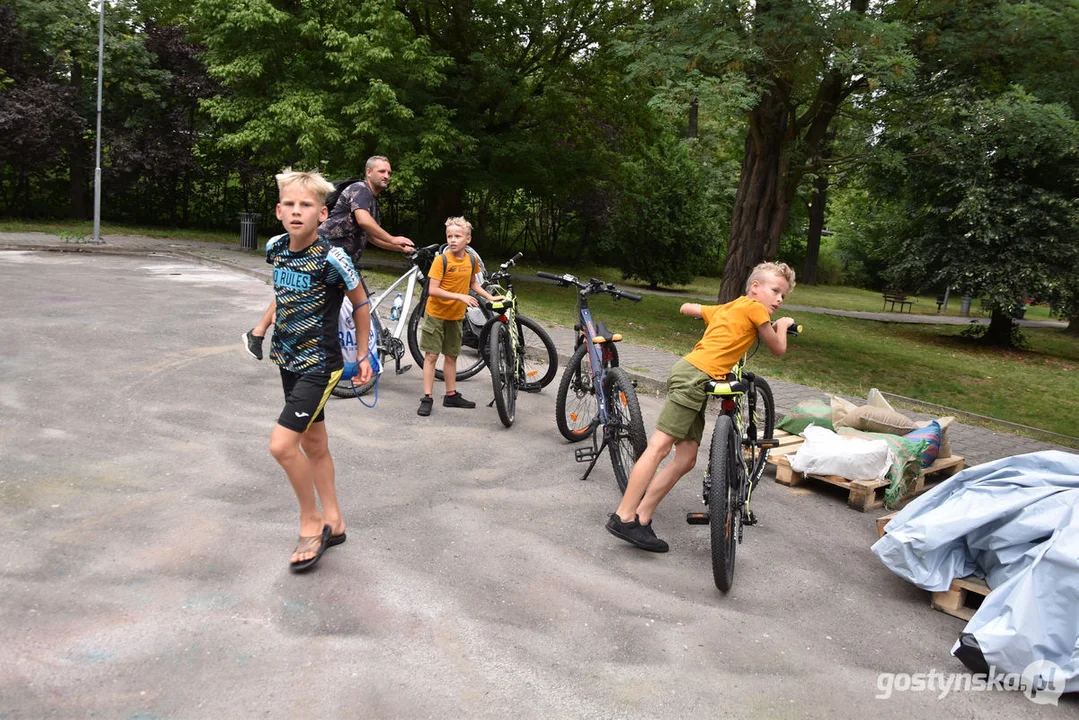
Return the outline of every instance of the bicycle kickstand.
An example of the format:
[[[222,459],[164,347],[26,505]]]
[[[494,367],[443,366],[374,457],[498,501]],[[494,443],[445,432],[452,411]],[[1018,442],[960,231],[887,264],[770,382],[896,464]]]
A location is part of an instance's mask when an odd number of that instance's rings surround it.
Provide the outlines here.
[[[576,462],[589,462],[589,465],[584,474],[580,479],[582,481],[586,480],[605,450],[608,445],[608,439],[605,432],[603,440],[597,449],[594,444],[592,448],[578,448],[574,450]]]

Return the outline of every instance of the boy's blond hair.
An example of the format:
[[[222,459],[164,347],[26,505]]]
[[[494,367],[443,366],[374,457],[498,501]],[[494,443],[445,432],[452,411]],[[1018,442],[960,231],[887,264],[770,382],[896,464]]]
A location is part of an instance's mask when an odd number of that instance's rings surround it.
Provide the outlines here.
[[[763,282],[766,275],[771,275],[783,279],[788,283],[789,287],[788,293],[794,290],[795,284],[795,271],[785,263],[765,262],[755,266],[746,282],[745,292],[748,292],[751,286],[754,281]]]
[[[446,220],[445,225],[446,227],[457,226],[463,228],[469,236],[471,236],[473,227],[472,224],[463,217],[451,217]]]
[[[295,171],[288,167],[276,176],[280,196],[286,188],[296,185],[309,192],[315,197],[318,202],[324,205],[327,195],[335,189],[332,184],[316,171]]]

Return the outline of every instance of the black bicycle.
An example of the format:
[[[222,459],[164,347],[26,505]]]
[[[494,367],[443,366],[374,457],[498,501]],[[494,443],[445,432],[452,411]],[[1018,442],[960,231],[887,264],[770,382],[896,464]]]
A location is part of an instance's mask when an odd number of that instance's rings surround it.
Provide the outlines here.
[[[703,501],[709,512],[687,514],[688,524],[710,524],[712,568],[716,588],[727,593],[733,585],[736,549],[743,538],[743,527],[757,524],[750,507],[752,493],[764,471],[769,450],[779,444],[774,438],[775,416],[774,398],[770,387],[765,379],[745,369],[746,363],[756,352],[760,345],[759,337],[755,347],[741,359],[724,380],[712,380],[707,387],[707,395],[721,400],[720,412],[714,427],[707,468],[703,483]],[[795,336],[802,330],[801,326],[790,326],[788,335]]]
[[[617,485],[624,493],[633,465],[647,446],[647,437],[634,383],[626,372],[618,366],[618,354],[615,345],[623,336],[609,330],[603,321],[593,319],[587,299],[594,294],[608,294],[616,300],[624,298],[638,303],[642,297],[619,289],[614,285],[595,278],[583,283],[570,273],[561,276],[539,271],[538,276],[557,281],[560,287],[573,286],[577,288],[577,316],[575,350],[562,376],[556,398],[556,420],[559,431],[568,440],[575,443],[592,437],[592,447],[575,449],[575,460],[590,463],[582,479],[587,478],[604,449],[609,449]],[[600,435],[595,432],[601,425],[604,429]]]

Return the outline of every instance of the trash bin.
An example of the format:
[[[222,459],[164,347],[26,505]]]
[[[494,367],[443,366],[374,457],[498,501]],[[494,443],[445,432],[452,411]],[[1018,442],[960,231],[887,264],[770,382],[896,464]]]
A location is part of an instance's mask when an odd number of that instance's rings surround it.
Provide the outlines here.
[[[961,314],[966,315],[970,315],[970,308],[972,300],[972,297],[968,296],[962,296],[961,301]]]
[[[258,213],[245,212],[240,214],[240,223],[241,249],[248,250],[255,250],[257,247],[258,235],[258,223],[262,214]]]

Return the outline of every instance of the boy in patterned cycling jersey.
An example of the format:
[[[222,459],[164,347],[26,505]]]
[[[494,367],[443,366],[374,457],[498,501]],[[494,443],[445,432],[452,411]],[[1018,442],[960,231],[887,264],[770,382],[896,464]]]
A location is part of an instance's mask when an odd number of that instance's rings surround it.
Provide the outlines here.
[[[366,294],[348,254],[318,234],[318,224],[326,218],[325,198],[333,186],[317,173],[286,171],[276,176],[280,193],[276,213],[287,233],[271,240],[266,247],[266,261],[273,266],[276,315],[270,359],[279,366],[286,403],[270,436],[270,453],[286,472],[300,507],[300,539],[290,559],[290,569],[297,573],[315,565],[327,547],[345,542],[345,525],[336,496],[334,470],[325,427],[324,405],[344,368],[338,337],[338,315],[343,295],[347,295],[353,304],[358,346],[366,349],[370,320]],[[361,363],[355,383],[369,382],[373,372],[366,357]]]

